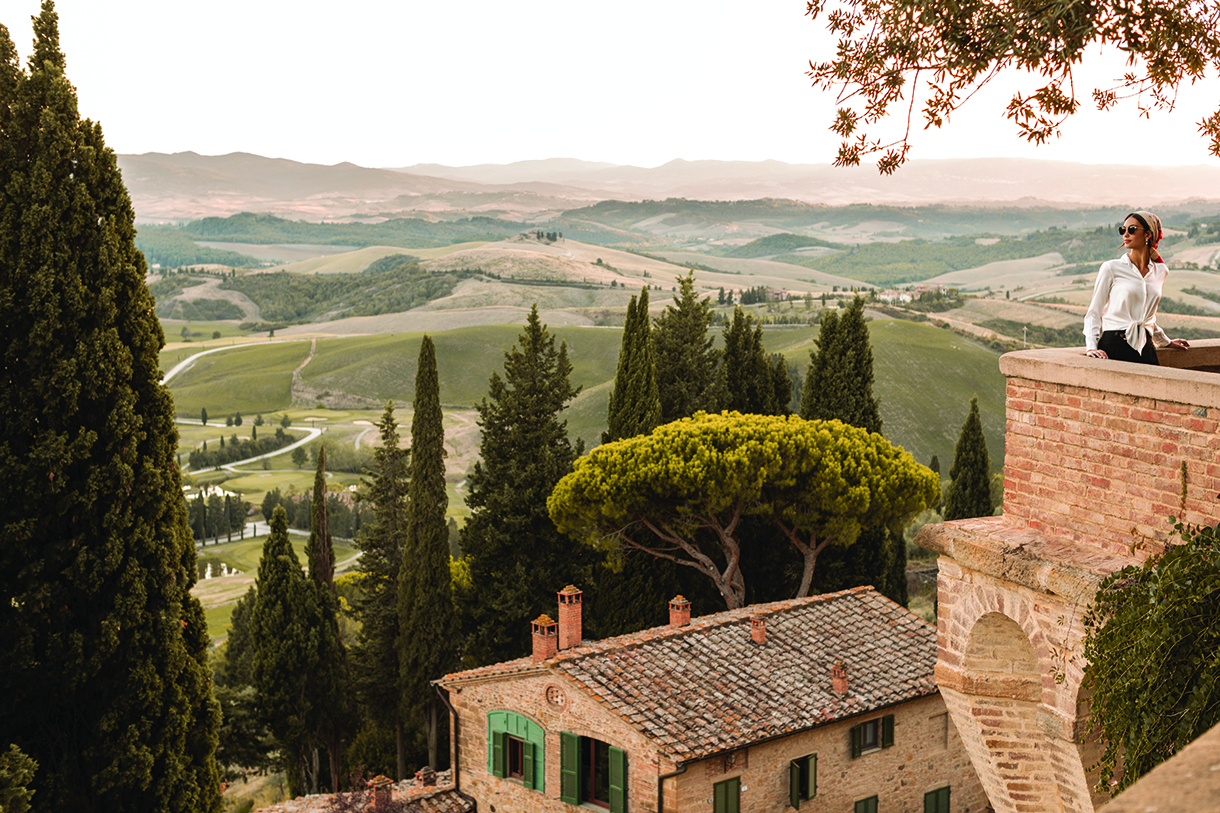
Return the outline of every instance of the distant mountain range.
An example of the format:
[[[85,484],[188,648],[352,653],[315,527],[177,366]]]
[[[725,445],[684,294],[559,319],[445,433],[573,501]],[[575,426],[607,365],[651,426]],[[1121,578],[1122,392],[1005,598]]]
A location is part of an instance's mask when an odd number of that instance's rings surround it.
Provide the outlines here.
[[[827,205],[862,203],[893,205],[966,204],[1151,207],[1190,200],[1220,200],[1220,166],[1149,167],[1083,164],[1010,158],[911,161],[892,176],[880,176],[873,166],[841,169],[825,164],[676,160],[652,169],[563,158],[461,167],[423,164],[391,169],[366,168],[347,163],[328,166],[236,153],[216,157],[187,153],[120,155],[118,160],[141,223],[176,221],[248,211],[306,220],[360,219],[405,216],[445,219],[477,213],[524,220],[609,199],[632,201],[677,197],[702,200],[788,199]]]

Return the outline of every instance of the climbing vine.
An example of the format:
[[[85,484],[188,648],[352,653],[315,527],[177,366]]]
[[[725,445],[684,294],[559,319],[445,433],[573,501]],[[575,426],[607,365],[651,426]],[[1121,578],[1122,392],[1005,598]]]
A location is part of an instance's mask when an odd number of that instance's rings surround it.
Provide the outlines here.
[[[1085,618],[1086,634],[1084,651],[1092,693],[1091,725],[1105,746],[1099,765],[1101,790],[1116,794],[1220,721],[1220,523],[1214,527],[1179,524],[1174,525],[1181,542],[1148,559],[1142,567],[1130,566],[1106,578]]]

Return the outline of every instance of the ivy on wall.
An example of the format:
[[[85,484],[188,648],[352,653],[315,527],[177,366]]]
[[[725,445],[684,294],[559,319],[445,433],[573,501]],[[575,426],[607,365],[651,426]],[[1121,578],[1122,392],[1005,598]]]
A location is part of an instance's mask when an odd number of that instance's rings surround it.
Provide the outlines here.
[[[1091,725],[1100,736],[1105,747],[1099,764],[1101,789],[1115,795],[1220,721],[1220,523],[1213,527],[1177,523],[1174,528],[1182,542],[1168,546],[1163,553],[1149,558],[1142,567],[1130,566],[1105,579],[1086,617],[1085,653],[1092,696]]]

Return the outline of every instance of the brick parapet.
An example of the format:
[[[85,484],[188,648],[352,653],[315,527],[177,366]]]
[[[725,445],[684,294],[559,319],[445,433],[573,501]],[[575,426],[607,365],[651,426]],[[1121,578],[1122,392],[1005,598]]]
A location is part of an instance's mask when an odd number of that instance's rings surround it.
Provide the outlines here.
[[[1214,518],[1216,493],[1220,493],[1220,375],[1182,367],[1216,368],[1220,363],[1220,341],[1198,342],[1190,351],[1165,352],[1166,367],[1157,368],[1090,359],[1073,350],[1040,350],[1009,354],[1001,358],[1001,370],[1007,378],[1004,515],[1012,522],[1041,533],[1114,554],[1133,553],[1140,560],[1162,549],[1170,533],[1169,516],[1197,523]]]

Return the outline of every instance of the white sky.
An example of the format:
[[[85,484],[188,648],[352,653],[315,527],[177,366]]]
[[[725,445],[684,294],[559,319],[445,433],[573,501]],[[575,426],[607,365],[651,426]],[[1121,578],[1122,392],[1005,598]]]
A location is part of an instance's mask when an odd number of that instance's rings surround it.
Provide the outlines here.
[[[600,4],[543,0],[525,5],[487,0],[209,0],[59,0],[61,42],[83,114],[102,123],[108,144],[120,153],[195,151],[204,155],[239,151],[325,164],[348,161],[365,166],[402,166],[425,162],[458,165],[563,157],[652,167],[676,158],[829,163],[838,141],[827,129],[835,108],[833,96],[813,90],[804,74],[809,58],[823,59],[834,48],[821,23],[804,17],[805,0],[623,0]],[[1090,163],[1214,164],[1196,126],[1220,101],[1220,79],[1211,76],[1205,83],[1182,89],[1177,110],[1149,121],[1138,118],[1132,102],[1100,115],[1087,103],[1091,83],[1077,82],[1087,109],[1068,120],[1061,138],[1041,148],[1025,144],[1002,114],[1013,82],[977,95],[944,131],[916,132],[911,158],[1019,156]],[[4,0],[0,14],[24,60],[31,50],[30,16],[38,12],[39,0]],[[1085,67],[1101,83],[1122,73],[1122,61],[1101,55]],[[1027,92],[1039,86],[1034,79],[1020,87]]]

